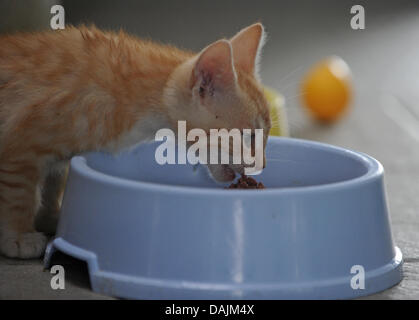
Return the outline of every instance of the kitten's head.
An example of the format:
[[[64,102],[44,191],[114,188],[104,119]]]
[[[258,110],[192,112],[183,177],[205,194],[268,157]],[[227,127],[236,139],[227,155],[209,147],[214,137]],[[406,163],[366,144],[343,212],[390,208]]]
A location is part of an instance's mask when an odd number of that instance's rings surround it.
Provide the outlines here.
[[[269,108],[258,77],[258,64],[262,47],[264,42],[264,30],[262,24],[257,23],[242,30],[230,40],[220,40],[208,46],[195,56],[178,68],[170,82],[166,96],[172,107],[172,118],[178,120],[186,120],[188,130],[194,128],[203,128],[208,134],[210,129],[263,129],[264,139],[264,147],[271,125]],[[229,181],[235,178],[235,172],[243,173],[244,165],[209,165],[210,170],[215,179],[221,181]]]

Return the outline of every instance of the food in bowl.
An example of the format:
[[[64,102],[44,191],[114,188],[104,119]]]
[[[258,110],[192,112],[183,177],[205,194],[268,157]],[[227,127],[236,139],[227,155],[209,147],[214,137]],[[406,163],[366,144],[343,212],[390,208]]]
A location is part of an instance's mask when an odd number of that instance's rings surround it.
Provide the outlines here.
[[[265,187],[262,182],[258,182],[254,179],[245,175],[243,175],[236,181],[238,182],[230,184],[231,185],[225,188],[227,189],[265,189]]]

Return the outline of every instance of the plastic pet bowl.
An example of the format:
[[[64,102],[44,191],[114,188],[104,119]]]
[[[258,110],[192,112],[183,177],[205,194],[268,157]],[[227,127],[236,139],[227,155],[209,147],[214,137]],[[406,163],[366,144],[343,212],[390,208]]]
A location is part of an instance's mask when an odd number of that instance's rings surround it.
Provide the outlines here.
[[[210,179],[204,166],[180,165],[158,165],[154,155],[157,143],[146,144],[118,156],[100,153],[73,157],[56,238],[48,245],[45,259],[46,267],[50,265],[51,256],[56,249],[86,262],[93,291],[117,297],[147,299],[331,299],[351,298],[371,294],[393,286],[402,279],[402,253],[393,243],[383,178],[383,168],[379,162],[367,155],[324,144],[295,139],[270,137],[267,147],[267,167],[256,179],[263,182],[267,190],[227,190]]]

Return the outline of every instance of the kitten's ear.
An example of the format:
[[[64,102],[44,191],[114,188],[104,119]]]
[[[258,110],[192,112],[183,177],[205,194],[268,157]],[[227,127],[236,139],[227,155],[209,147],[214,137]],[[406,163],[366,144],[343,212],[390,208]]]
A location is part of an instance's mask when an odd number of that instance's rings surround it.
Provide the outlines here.
[[[231,40],[233,51],[234,62],[236,67],[248,73],[258,75],[258,68],[261,51],[264,44],[265,38],[265,34],[263,25],[261,23],[257,23],[243,29],[232,38]]]
[[[200,97],[203,98],[209,96],[213,96],[215,92],[222,91],[236,83],[236,76],[233,64],[232,48],[230,43],[226,40],[219,40],[204,49],[200,54],[193,68],[191,80],[191,88],[198,91]]]

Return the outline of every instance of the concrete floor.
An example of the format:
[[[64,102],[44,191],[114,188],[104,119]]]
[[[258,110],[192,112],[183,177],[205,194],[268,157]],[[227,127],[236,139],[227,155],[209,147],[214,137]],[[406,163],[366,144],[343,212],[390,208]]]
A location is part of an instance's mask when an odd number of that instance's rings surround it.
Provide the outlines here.
[[[114,28],[124,25],[128,31],[197,50],[217,38],[233,34],[241,27],[259,19],[263,21],[270,35],[262,61],[262,78],[266,84],[279,90],[286,97],[292,136],[321,141],[368,153],[382,162],[386,171],[386,184],[392,221],[393,234],[396,245],[400,247],[404,256],[404,278],[401,284],[366,299],[419,299],[419,102],[418,86],[419,82],[419,48],[417,37],[419,26],[419,8],[414,1],[370,2],[366,6],[366,30],[354,31],[349,26],[351,1],[334,2],[322,1],[314,7],[311,2],[303,1],[296,3],[265,1],[264,5],[256,6],[249,1],[243,2],[240,7],[229,2],[196,5],[185,0],[165,6],[165,10],[161,10],[161,3],[147,3],[146,8],[131,2],[127,5],[113,8],[109,1],[96,2],[64,1],[70,22],[93,21],[100,27]],[[299,81],[310,65],[320,59],[331,54],[336,54],[344,58],[352,69],[354,80],[354,99],[351,110],[344,119],[332,126],[321,126],[312,121],[302,109],[299,96]],[[50,286],[51,273],[43,270],[41,260],[29,260],[25,261],[0,258],[0,299],[101,299],[108,298],[89,291],[86,269],[82,263],[61,255],[56,262],[65,266],[67,283],[65,290],[52,290]],[[183,3],[188,3],[187,10],[179,11]],[[155,21],[165,21],[157,25]]]

